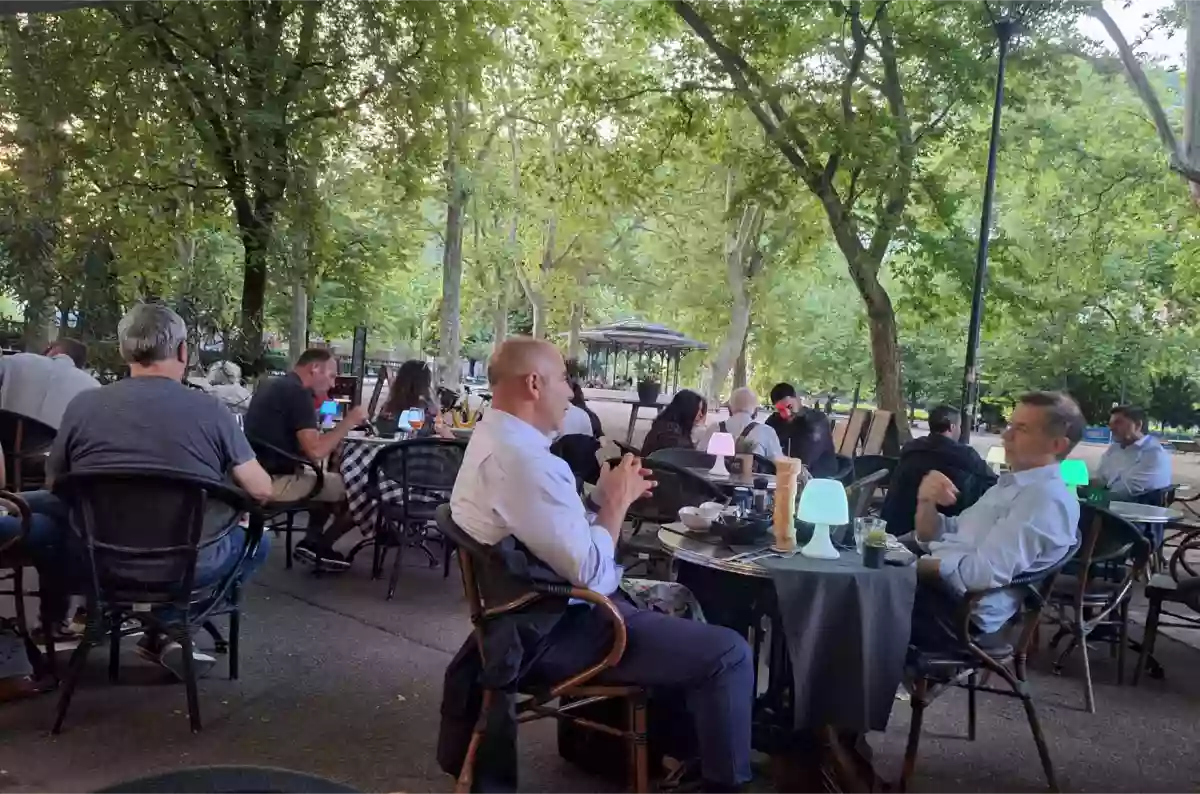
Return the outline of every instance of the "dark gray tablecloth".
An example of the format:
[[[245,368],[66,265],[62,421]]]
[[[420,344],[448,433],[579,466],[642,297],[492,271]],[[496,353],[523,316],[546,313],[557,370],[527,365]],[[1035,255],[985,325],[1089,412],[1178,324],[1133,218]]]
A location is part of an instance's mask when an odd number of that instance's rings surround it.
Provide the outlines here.
[[[795,729],[806,730],[830,726],[844,731],[886,730],[895,695],[902,679],[916,585],[916,566],[866,569],[855,551],[843,551],[839,560],[831,561],[810,559],[797,554],[789,558],[769,558],[759,561],[769,571],[774,583],[793,672]]]

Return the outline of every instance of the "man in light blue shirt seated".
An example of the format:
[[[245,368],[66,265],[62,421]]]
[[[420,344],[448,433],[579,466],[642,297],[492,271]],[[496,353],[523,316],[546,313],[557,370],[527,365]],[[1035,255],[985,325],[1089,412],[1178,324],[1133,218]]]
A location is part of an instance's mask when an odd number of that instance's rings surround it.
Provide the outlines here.
[[[1145,432],[1146,418],[1144,411],[1133,406],[1119,406],[1112,409],[1109,420],[1112,442],[1101,457],[1096,478],[1100,484],[1108,489],[1110,497],[1115,500],[1126,500],[1148,492],[1166,488],[1171,484],[1172,474],[1171,457],[1158,440]]]
[[[958,630],[954,618],[964,593],[1006,586],[1018,576],[1045,570],[1062,560],[1076,544],[1080,502],[1061,477],[1060,464],[1082,437],[1085,421],[1075,400],[1061,393],[1034,392],[1021,397],[1002,436],[1009,471],[972,506],[956,517],[941,516],[936,506],[954,504],[958,491],[946,475],[931,470],[919,487],[915,526],[916,538],[930,553],[917,562],[919,586],[913,612],[911,645],[931,650],[957,647]],[[1018,611],[1021,594],[1002,590],[977,601],[972,616],[972,629],[979,634],[995,633]]]
[[[753,684],[752,655],[744,638],[729,629],[638,609],[617,592],[623,570],[615,561],[615,550],[628,507],[652,488],[638,459],[627,454],[616,467],[605,466],[591,498],[595,512],[590,514],[577,494],[575,478],[566,462],[550,453],[550,436],[560,430],[572,396],[564,360],[553,344],[519,337],[506,340],[493,355],[488,371],[493,403],[474,431],[452,493],[451,511],[456,524],[482,544],[493,545],[511,535],[568,582],[611,597],[627,623],[627,647],[619,663],[599,677],[604,681],[667,689],[685,694],[702,762],[701,774],[712,790],[733,791],[750,779],[750,737]],[[564,679],[599,661],[612,643],[612,630],[606,618],[581,604],[567,611],[550,633],[531,675],[553,681]]]

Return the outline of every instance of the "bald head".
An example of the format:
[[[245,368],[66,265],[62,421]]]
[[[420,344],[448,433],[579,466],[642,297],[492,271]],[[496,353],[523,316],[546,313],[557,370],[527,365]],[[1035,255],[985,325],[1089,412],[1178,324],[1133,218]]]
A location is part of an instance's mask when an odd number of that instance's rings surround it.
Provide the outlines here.
[[[752,389],[745,387],[741,387],[734,390],[730,396],[729,403],[730,413],[752,413],[758,408],[758,397]]]
[[[522,419],[547,434],[559,430],[572,394],[563,357],[555,346],[547,342],[527,337],[513,337],[504,341],[493,354],[488,367],[488,377],[493,393],[493,407]]]

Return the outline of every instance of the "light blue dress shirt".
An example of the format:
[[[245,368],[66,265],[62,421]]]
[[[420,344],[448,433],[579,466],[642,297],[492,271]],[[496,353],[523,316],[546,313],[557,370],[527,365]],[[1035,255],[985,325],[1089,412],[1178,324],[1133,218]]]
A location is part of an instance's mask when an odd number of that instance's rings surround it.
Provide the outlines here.
[[[783,456],[783,450],[776,430],[759,421],[746,436],[746,440],[755,446],[753,452],[772,461]],[[740,412],[732,415],[725,421],[726,431],[738,439],[746,427],[755,419],[749,412]],[[720,432],[720,421],[708,425],[697,448],[702,451],[707,450],[708,443],[714,433]]]
[[[1108,488],[1111,497],[1118,500],[1170,486],[1172,478],[1172,466],[1170,454],[1154,436],[1146,435],[1126,447],[1114,442],[1105,451],[1099,463],[1098,475]]]
[[[484,545],[494,545],[510,535],[523,543],[541,561],[576,586],[609,595],[619,587],[623,569],[615,563],[614,541],[606,528],[595,524],[576,491],[576,480],[567,463],[549,451],[550,439],[528,423],[496,408],[490,408],[474,429],[449,502],[455,523]]]
[[[989,489],[978,502],[956,517],[940,516],[939,537],[928,543],[929,552],[940,561],[940,575],[958,593],[988,589],[1006,585],[1017,576],[1046,569],[1061,560],[1075,544],[1078,532],[1079,501],[1062,479],[1058,463],[1048,466],[1003,474],[996,485]],[[976,605],[972,620],[985,633],[996,631],[1017,611],[1022,594],[1003,591],[982,598]]]

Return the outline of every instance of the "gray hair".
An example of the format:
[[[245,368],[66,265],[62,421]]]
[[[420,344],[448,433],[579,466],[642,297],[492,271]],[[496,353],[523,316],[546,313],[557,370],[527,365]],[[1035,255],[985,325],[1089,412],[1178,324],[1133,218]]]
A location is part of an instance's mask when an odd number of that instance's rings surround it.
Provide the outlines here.
[[[1069,395],[1059,392],[1031,392],[1020,397],[1018,403],[1042,408],[1045,420],[1044,425],[1047,432],[1053,437],[1065,437],[1068,441],[1068,449],[1060,456],[1060,460],[1065,458],[1081,439],[1086,426],[1086,421],[1077,402]]]
[[[741,412],[752,413],[758,408],[758,400],[757,396],[753,390],[747,387],[739,387],[732,392],[729,399],[729,407],[731,414]]]
[[[173,358],[181,345],[186,341],[187,329],[183,319],[175,312],[162,304],[138,303],[118,323],[118,336],[121,355],[126,362],[147,365]]]

